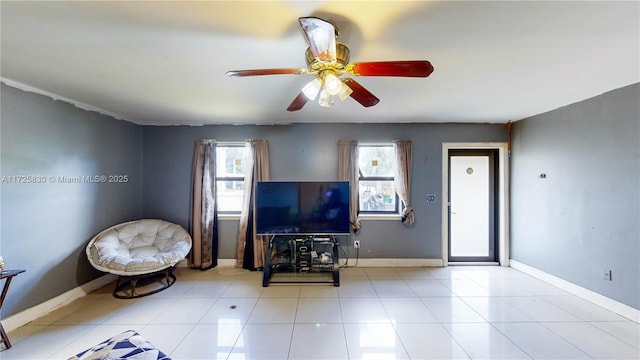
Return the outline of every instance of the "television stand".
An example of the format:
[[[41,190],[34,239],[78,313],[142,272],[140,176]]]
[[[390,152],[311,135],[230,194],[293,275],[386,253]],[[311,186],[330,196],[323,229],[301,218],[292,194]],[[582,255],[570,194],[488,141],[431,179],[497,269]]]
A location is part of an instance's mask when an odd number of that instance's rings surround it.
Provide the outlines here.
[[[273,235],[270,239],[264,262],[263,287],[267,287],[271,283],[331,283],[335,286],[340,286],[338,261],[339,253],[339,243],[335,235]]]

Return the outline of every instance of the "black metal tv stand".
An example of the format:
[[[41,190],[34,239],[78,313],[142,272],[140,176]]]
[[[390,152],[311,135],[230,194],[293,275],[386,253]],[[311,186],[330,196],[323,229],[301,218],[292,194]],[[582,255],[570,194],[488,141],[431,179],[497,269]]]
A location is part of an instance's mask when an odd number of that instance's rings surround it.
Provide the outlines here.
[[[267,287],[271,283],[331,283],[335,286],[340,286],[338,258],[339,254],[339,243],[335,235],[285,235],[273,235],[270,239],[264,262],[263,287]],[[282,273],[283,277],[273,278],[274,273]]]

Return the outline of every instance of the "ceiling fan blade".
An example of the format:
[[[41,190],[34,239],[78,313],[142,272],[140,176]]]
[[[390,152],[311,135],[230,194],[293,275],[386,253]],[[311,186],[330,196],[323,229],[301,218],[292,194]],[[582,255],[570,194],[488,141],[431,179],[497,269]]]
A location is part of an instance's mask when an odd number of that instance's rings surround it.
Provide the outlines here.
[[[343,83],[349,87],[353,91],[350,95],[351,97],[365,107],[375,106],[380,100],[374,95],[354,80],[350,78],[343,79]]]
[[[307,96],[302,92],[301,91],[298,95],[289,106],[286,111],[297,111],[303,108],[306,103],[308,100]]]
[[[232,77],[260,76],[261,75],[275,75],[298,74],[302,74],[307,73],[306,69],[300,68],[272,68],[270,69],[265,69],[243,70],[234,70],[226,72],[226,75]]]
[[[350,74],[356,76],[383,76],[406,77],[427,77],[432,73],[434,69],[430,62],[423,60],[416,60],[412,61],[392,61],[370,62],[359,62],[351,63],[346,66],[346,71]]]
[[[336,62],[336,42],[337,32],[333,24],[316,17],[302,17],[298,19],[304,35],[312,53],[316,59],[323,61],[332,62]]]

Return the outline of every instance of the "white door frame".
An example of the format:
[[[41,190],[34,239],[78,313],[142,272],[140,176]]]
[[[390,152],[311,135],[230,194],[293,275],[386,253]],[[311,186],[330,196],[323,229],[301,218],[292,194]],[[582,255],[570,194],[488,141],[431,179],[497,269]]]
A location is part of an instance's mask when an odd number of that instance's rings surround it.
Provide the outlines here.
[[[498,237],[498,246],[499,262],[501,266],[509,266],[509,175],[508,142],[446,142],[442,144],[442,192],[441,249],[443,266],[448,266],[449,216],[449,150],[483,149],[498,150],[498,190],[496,194],[498,201],[497,206],[498,226],[496,230]]]

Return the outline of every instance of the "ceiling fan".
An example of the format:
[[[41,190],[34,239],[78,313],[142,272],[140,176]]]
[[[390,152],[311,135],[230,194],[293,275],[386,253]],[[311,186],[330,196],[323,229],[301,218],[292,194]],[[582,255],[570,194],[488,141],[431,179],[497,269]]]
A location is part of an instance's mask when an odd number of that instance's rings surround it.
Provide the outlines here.
[[[299,22],[306,40],[309,46],[305,53],[307,68],[278,68],[228,71],[226,75],[232,77],[241,77],[265,75],[300,74],[309,74],[315,77],[312,81],[305,85],[286,110],[295,111],[302,109],[307,102],[318,97],[318,103],[322,106],[328,108],[332,106],[331,96],[339,96],[342,101],[350,96],[363,106],[368,107],[376,105],[380,100],[351,77],[339,77],[346,73],[353,76],[428,77],[433,71],[433,66],[426,60],[364,62],[349,62],[350,50],[345,44],[337,42],[338,30],[332,23],[316,17],[300,17]]]

